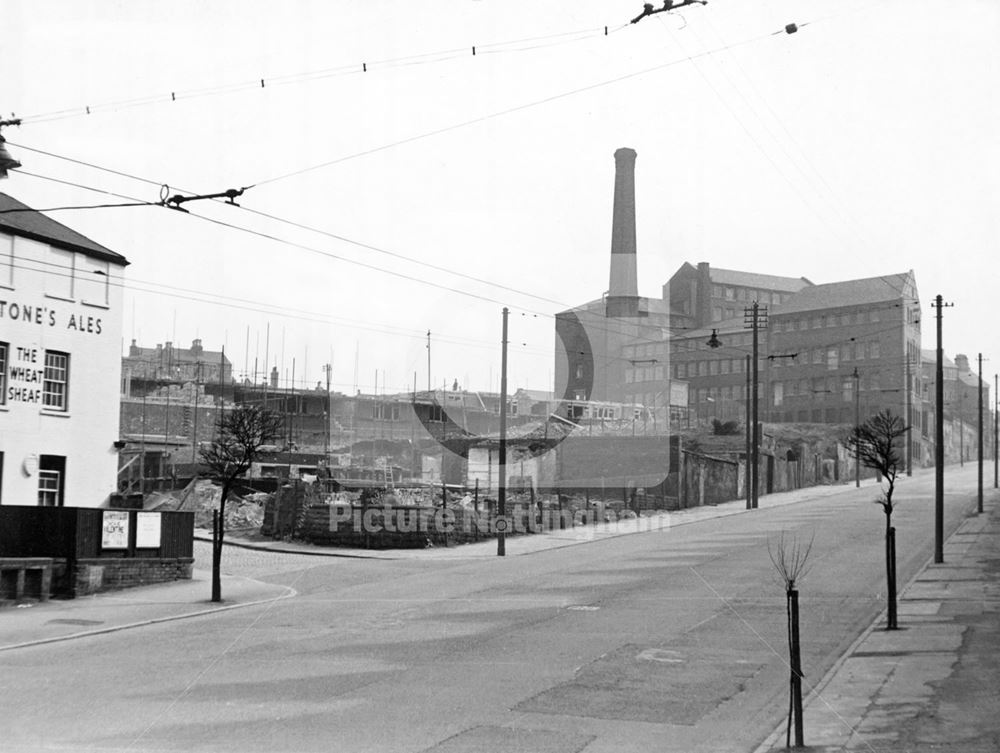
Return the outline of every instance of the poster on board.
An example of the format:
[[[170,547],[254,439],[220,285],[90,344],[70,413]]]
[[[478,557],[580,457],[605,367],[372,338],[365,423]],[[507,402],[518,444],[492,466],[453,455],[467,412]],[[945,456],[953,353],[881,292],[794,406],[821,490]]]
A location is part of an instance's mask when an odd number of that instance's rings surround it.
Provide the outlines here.
[[[136,516],[136,548],[159,548],[161,544],[161,515],[157,512],[138,512]]]
[[[129,534],[129,516],[128,511],[105,510],[103,513],[101,549],[127,549]]]

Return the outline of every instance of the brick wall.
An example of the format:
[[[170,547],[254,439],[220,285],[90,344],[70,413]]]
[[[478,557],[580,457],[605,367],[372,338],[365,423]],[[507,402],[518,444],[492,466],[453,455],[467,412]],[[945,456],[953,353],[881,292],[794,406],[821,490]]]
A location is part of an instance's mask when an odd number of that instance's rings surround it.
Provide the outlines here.
[[[366,509],[358,506],[346,512],[321,502],[314,502],[299,509],[294,532],[286,530],[286,535],[318,545],[377,549],[400,548],[425,548],[428,544],[439,546],[467,543],[494,538],[493,518],[484,504],[478,514],[472,509],[450,506],[445,512],[440,508],[409,506],[374,506]],[[561,525],[559,510],[550,510],[540,524],[534,515],[528,515],[528,505],[507,504],[507,517],[513,526],[507,530],[508,536],[538,532],[545,528],[570,527],[575,524],[593,524],[598,518],[597,508],[588,513],[567,509]]]
[[[73,595],[77,596],[112,590],[188,579],[192,577],[193,558],[162,559],[144,558],[119,559],[107,558],[77,560]]]

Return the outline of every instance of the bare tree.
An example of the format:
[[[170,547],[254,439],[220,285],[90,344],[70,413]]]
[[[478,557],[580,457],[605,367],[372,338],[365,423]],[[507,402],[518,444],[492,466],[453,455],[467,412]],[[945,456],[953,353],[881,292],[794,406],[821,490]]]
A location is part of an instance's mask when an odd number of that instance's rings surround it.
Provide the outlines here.
[[[879,496],[874,501],[882,507],[886,517],[885,547],[886,555],[888,616],[887,629],[897,629],[895,539],[895,530],[891,523],[891,518],[894,507],[893,496],[895,484],[901,462],[899,440],[908,435],[910,427],[906,426],[902,418],[885,409],[854,428],[847,440],[849,451],[863,465],[874,470],[886,483]]]
[[[772,543],[768,541],[768,553],[785,587],[788,637],[789,646],[790,690],[786,747],[790,747],[793,722],[795,727],[795,747],[804,747],[804,740],[802,693],[802,673],[799,628],[798,592],[796,583],[803,578],[808,569],[807,564],[813,542],[813,537],[804,547],[795,537],[787,539],[783,531],[773,548]]]
[[[231,410],[221,413],[215,439],[210,446],[201,450],[201,460],[211,478],[221,485],[221,494],[219,508],[215,515],[215,523],[213,527],[212,602],[221,602],[221,560],[224,535],[225,506],[231,491],[237,480],[247,472],[263,447],[280,434],[281,417],[267,409],[254,405],[241,405]]]

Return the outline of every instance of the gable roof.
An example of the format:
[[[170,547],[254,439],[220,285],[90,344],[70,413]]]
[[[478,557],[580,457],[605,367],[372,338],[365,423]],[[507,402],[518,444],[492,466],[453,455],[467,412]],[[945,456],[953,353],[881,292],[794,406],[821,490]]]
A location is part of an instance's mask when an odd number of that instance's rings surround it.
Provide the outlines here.
[[[123,360],[150,362],[155,360],[168,361],[176,364],[187,363],[194,364],[199,363],[209,363],[216,364],[222,362],[231,366],[231,360],[221,351],[214,351],[202,349],[176,347],[172,345],[168,348],[158,346],[154,348],[132,346],[128,355],[124,356]]]
[[[773,316],[782,316],[800,312],[897,301],[909,297],[908,291],[915,289],[912,272],[870,278],[823,284],[806,287],[794,295],[779,308],[773,312]]]
[[[6,194],[0,192],[0,231],[42,242],[62,249],[81,253],[88,256],[124,266],[129,263],[125,257],[95,242],[83,235],[35,210]]]
[[[803,277],[794,278],[710,267],[709,273],[712,282],[716,284],[731,285],[786,292],[797,292],[812,284],[809,280]]]

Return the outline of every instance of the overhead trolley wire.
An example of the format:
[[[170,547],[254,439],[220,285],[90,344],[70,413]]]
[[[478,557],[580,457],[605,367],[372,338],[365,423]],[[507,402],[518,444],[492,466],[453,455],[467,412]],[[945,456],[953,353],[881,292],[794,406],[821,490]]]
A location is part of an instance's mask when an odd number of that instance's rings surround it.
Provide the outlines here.
[[[611,78],[589,84],[473,118],[428,131],[375,147],[339,157],[253,182],[247,187],[257,187],[283,180],[337,164],[424,139],[530,109],[539,106],[642,76],[700,58],[769,38],[771,34],[767,33],[722,46],[658,64]]]
[[[374,69],[393,68],[442,62],[485,54],[495,55],[515,53],[568,44],[615,33],[627,28],[627,23],[614,27],[604,26],[483,44],[475,44],[424,53],[356,62],[322,69],[272,76],[259,76],[244,81],[197,89],[177,90],[132,98],[45,112],[21,117],[22,122],[44,122],[142,106],[251,90],[350,75],[363,75]],[[512,47],[526,44],[531,46]]]

